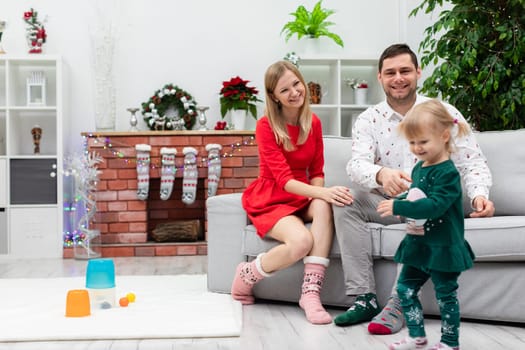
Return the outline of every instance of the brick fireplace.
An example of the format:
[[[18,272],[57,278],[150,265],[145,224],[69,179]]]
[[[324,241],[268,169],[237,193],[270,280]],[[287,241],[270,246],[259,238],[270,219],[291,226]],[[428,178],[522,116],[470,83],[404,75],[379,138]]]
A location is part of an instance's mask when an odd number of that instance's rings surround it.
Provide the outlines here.
[[[253,131],[190,131],[158,131],[82,133],[89,152],[96,151],[104,160],[98,167],[101,172],[96,194],[97,208],[93,228],[100,230],[102,241],[102,257],[142,256],[207,255],[207,229],[205,203],[207,196],[207,153],[205,146],[211,143],[222,144],[221,158],[222,170],[217,194],[241,192],[258,176],[258,153]],[[203,235],[195,242],[157,242],[152,240],[151,233],[158,224],[189,219],[200,220],[203,228]],[[182,151],[187,145],[197,149],[198,182],[195,202],[189,206],[181,202],[184,156]],[[160,150],[163,146],[177,148],[176,163],[177,170],[172,193],[168,200],[160,200],[160,182],[161,160]],[[139,200],[136,195],[137,185],[136,157],[135,144],[147,144],[151,146],[151,154],[149,191],[148,200]],[[64,258],[73,257],[73,249],[64,248]]]

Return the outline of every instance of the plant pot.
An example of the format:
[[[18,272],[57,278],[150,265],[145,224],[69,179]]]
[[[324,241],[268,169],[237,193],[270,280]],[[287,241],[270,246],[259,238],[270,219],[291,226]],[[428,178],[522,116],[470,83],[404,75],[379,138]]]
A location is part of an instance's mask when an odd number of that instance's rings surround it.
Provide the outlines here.
[[[233,125],[233,129],[236,130],[245,130],[245,126],[247,114],[247,110],[231,110],[230,113],[231,122]]]
[[[354,104],[359,105],[364,105],[368,104],[367,99],[368,88],[358,88],[354,89]]]

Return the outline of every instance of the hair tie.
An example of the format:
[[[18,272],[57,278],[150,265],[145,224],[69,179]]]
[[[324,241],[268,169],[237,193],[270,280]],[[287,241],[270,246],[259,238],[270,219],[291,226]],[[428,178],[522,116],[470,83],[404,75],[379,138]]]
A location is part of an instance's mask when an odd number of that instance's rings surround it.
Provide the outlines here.
[[[454,124],[458,124],[458,119],[456,118],[454,118],[453,122]]]

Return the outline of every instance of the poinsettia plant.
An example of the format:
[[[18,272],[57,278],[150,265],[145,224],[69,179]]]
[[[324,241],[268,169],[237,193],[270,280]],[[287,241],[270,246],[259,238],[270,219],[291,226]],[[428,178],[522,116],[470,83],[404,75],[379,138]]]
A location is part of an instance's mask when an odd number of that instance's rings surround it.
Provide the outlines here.
[[[229,110],[246,110],[257,120],[257,109],[256,102],[263,102],[257,96],[259,92],[255,87],[251,87],[247,85],[250,81],[242,79],[238,76],[232,78],[228,81],[224,81],[220,93],[221,115],[223,119]]]

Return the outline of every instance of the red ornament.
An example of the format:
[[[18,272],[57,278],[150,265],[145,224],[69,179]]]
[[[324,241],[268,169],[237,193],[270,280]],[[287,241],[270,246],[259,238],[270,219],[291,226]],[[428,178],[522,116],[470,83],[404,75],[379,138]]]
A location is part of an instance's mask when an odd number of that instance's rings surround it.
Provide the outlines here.
[[[225,130],[225,129],[227,125],[226,121],[217,121],[216,125],[214,129],[217,130]]]

